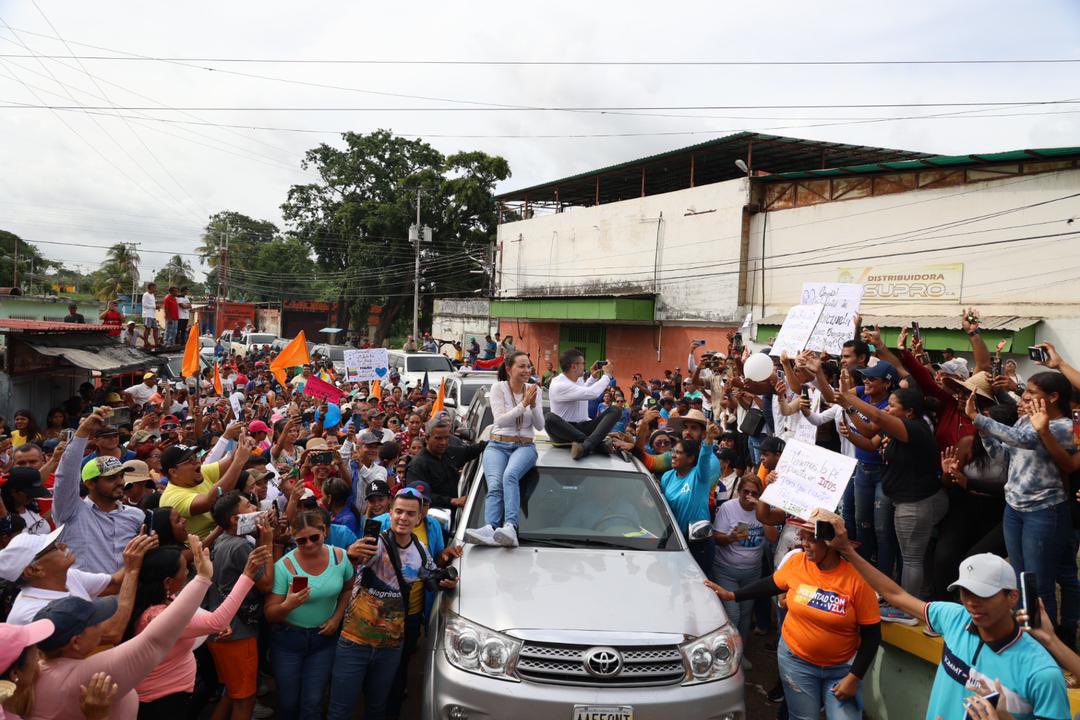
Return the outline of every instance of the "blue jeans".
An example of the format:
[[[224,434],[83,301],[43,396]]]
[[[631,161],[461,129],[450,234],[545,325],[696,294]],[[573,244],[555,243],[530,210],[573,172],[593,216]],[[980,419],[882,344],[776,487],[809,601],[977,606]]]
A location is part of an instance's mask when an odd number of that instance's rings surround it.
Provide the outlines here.
[[[893,522],[893,503],[884,495],[881,484],[883,465],[859,462],[856,467],[854,480],[856,537],[861,544],[859,552],[862,557],[869,560],[876,549],[878,569],[892,578],[897,558],[897,546]]]
[[[1022,572],[1035,572],[1039,594],[1051,619],[1058,621],[1055,581],[1060,576],[1059,567],[1069,562],[1064,556],[1073,534],[1068,503],[1064,502],[1055,506],[1033,511],[1019,511],[1007,504],[1003,518],[1003,530],[1010,563],[1018,576]],[[1075,593],[1069,598],[1068,609],[1075,616],[1077,585],[1075,567],[1075,556],[1072,557],[1072,580],[1062,579],[1063,606],[1066,592]],[[1077,622],[1074,616],[1070,622]]]
[[[169,345],[177,343],[177,335],[178,321],[174,320],[166,320],[165,337],[165,344]]]
[[[857,530],[858,528],[855,517],[855,493],[854,472],[852,477],[847,484],[838,508],[837,512],[843,519],[849,539],[857,539]]]
[[[737,567],[726,564],[714,563],[713,568],[716,583],[728,590],[735,591],[761,578],[761,563],[758,562],[749,567]],[[752,616],[752,612],[755,602],[752,598],[740,602],[726,601],[722,603],[732,625],[737,628],[745,644],[748,638]]]
[[[520,479],[536,465],[537,451],[534,444],[523,445],[490,440],[484,452],[482,461],[487,487],[487,493],[485,509],[485,523],[495,526],[505,523],[518,527],[520,508]]]
[[[283,623],[273,626],[271,641],[271,656],[278,696],[279,716],[287,720],[316,720],[322,717],[321,704],[323,691],[330,677],[335,658],[335,638],[320,635],[317,628],[302,628]]]
[[[760,447],[766,435],[762,434],[760,435],[752,436],[748,436],[748,447],[751,457],[751,464],[756,465],[760,463],[761,453]]]
[[[363,689],[365,704],[363,717],[367,720],[383,720],[386,715],[386,708],[393,682],[401,660],[402,650],[400,646],[392,648],[378,648],[356,644],[344,638],[340,638],[337,643],[327,720],[347,720],[355,716],[355,707],[359,698],[359,691]]]
[[[823,704],[827,720],[860,720],[862,715],[861,682],[857,693],[852,699],[841,701],[836,698],[831,690],[850,672],[851,664],[827,666],[814,665],[796,656],[781,638],[777,651],[778,666],[790,720],[818,720]]]

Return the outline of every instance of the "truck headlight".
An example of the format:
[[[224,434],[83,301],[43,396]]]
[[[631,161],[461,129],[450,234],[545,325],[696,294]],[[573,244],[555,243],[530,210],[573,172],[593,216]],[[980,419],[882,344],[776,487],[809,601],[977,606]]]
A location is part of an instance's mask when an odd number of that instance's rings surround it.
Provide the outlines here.
[[[467,620],[455,614],[450,614],[446,622],[443,641],[444,651],[447,659],[453,666],[466,671],[503,680],[518,681],[516,674],[516,663],[523,643],[519,640]]]
[[[689,641],[679,646],[686,670],[684,685],[704,683],[722,679],[733,675],[738,669],[742,653],[741,639],[737,631],[728,623],[714,631]]]

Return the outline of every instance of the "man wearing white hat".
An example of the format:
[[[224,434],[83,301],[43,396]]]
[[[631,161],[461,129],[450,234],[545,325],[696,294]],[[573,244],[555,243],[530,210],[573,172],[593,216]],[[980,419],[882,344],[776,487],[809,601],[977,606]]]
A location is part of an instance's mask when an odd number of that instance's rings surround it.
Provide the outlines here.
[[[859,555],[850,545],[842,520],[834,523],[837,538],[828,544],[837,549],[890,605],[915,617],[922,617],[931,631],[941,635],[944,643],[942,659],[937,670],[926,714],[927,719],[963,720],[968,713],[975,718],[995,720],[1003,710],[1017,718],[1036,718],[1048,720],[1068,720],[1070,713],[1065,681],[1060,668],[1046,649],[1018,625],[1012,614],[1019,597],[1015,572],[1006,560],[990,553],[971,556],[960,563],[958,579],[947,589],[959,592],[960,602],[925,602],[905,592],[901,587]]]

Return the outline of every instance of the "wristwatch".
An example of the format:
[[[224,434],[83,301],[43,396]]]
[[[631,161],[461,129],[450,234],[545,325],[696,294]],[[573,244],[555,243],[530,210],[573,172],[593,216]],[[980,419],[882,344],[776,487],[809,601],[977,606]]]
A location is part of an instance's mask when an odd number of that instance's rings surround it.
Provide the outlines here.
[[[850,406],[846,408],[845,407],[845,412],[850,415],[854,415],[858,412],[857,410],[854,406]]]
[[[969,337],[974,337],[980,335],[980,331],[977,329],[967,333]]]

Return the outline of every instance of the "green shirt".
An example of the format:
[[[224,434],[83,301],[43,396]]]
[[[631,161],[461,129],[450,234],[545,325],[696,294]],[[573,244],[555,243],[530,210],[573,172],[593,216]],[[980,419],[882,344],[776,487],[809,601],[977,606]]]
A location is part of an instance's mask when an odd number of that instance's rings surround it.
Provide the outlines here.
[[[304,572],[295,556],[296,550],[290,552],[276,562],[273,589],[274,594],[285,596],[294,576],[299,575],[307,577],[310,593],[308,601],[290,612],[286,619],[289,624],[303,628],[316,628],[328,620],[335,611],[340,593],[353,576],[354,571],[343,550],[325,546],[330,555],[327,567],[321,574],[314,576]],[[297,573],[290,572],[285,562],[287,558]]]

